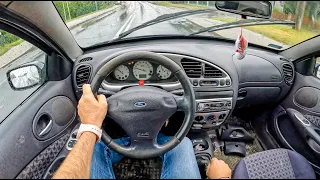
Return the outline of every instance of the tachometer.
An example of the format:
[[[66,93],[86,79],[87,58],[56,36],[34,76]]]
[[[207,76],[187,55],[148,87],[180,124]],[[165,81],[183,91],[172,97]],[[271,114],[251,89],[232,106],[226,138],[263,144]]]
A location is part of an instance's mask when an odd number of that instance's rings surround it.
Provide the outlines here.
[[[164,67],[165,66],[159,65],[157,68],[156,73],[157,71],[157,76],[161,79],[168,79],[171,75],[171,71]]]
[[[133,67],[133,73],[135,77],[139,80],[147,80],[152,76],[153,72],[153,67],[151,63],[147,61],[139,61],[135,63]]]
[[[119,66],[115,69],[113,73],[114,73],[115,78],[119,80],[126,80],[129,76],[129,69],[128,67],[124,65],[121,65]]]

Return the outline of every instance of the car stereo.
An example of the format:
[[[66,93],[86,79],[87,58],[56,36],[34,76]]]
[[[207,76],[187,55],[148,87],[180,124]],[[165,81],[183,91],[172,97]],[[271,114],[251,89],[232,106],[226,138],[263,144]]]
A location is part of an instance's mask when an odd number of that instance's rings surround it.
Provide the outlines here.
[[[191,129],[212,129],[222,124],[228,116],[232,107],[232,98],[218,98],[216,99],[200,99],[196,100],[196,111],[194,120]]]
[[[208,112],[213,111],[228,110],[232,109],[232,101],[230,100],[221,100],[205,102],[198,102],[198,99],[197,102],[197,107],[196,112]]]

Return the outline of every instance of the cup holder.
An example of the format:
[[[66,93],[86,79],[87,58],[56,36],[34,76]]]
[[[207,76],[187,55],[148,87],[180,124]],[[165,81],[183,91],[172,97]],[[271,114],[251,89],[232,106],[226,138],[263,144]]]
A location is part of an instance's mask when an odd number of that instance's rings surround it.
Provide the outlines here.
[[[66,157],[67,156],[62,156],[57,158],[56,158],[52,164],[50,165],[45,174],[43,178],[44,179],[51,179],[56,171],[57,171],[60,166]]]
[[[209,147],[209,146],[208,142],[204,139],[195,139],[193,140],[192,140],[194,151],[197,152],[206,151]]]

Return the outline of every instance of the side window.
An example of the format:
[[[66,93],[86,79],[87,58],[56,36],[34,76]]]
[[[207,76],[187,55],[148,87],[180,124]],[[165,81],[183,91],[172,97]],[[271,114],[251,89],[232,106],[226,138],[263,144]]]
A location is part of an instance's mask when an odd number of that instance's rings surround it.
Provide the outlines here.
[[[315,70],[315,76],[320,79],[320,56],[318,57],[316,57]]]
[[[38,73],[44,69],[45,63],[45,53],[41,50],[35,46],[24,40],[18,37],[3,30],[0,30],[0,98],[0,122],[4,120],[10,113],[39,87],[42,85],[45,79],[45,73]],[[17,86],[17,89],[12,88]],[[29,87],[27,88],[20,88],[22,87]]]

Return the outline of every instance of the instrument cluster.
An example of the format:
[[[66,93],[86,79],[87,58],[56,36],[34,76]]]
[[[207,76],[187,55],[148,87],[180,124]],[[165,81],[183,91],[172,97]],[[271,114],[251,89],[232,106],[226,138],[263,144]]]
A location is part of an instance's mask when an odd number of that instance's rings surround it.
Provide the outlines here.
[[[166,82],[174,80],[175,78],[171,71],[167,69],[167,68],[163,66],[147,60],[138,60],[136,61],[130,61],[123,64],[114,69],[114,71],[106,78],[107,82],[130,82],[136,82],[140,80],[143,80],[147,82],[161,81]]]

